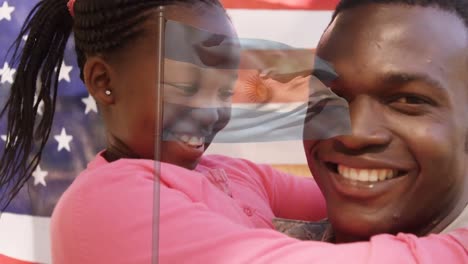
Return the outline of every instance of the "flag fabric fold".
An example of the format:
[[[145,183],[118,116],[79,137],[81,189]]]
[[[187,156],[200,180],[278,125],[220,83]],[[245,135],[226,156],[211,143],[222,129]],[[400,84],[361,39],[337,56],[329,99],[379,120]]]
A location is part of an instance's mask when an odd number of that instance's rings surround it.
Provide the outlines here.
[[[195,134],[205,134],[199,131],[208,128],[199,128],[190,117],[194,111],[207,113],[211,111],[225,112],[230,111],[230,120],[224,123],[225,127],[213,138],[207,133],[212,142],[221,143],[270,142],[278,141],[323,139],[349,133],[350,123],[347,103],[330,90],[326,85],[338,77],[332,66],[323,60],[315,56],[311,50],[292,48],[285,44],[273,41],[256,39],[239,39],[235,36],[231,37],[212,33],[173,21],[168,21],[166,25],[165,43],[164,90],[164,101],[170,104],[167,116],[173,117],[175,111],[178,113],[179,124],[172,124],[171,129],[182,131],[190,131]],[[232,88],[233,98],[224,103],[213,99],[211,94]],[[163,140],[178,140],[177,136],[172,136],[169,130]],[[178,96],[182,90],[185,96]]]

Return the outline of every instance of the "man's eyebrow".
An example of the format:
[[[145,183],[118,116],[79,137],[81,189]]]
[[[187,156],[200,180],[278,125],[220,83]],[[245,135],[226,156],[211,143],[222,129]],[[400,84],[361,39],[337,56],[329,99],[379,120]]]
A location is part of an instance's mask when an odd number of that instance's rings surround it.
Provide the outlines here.
[[[394,72],[392,73],[388,73],[383,76],[380,81],[387,85],[396,85],[401,86],[413,82],[423,82],[439,90],[443,91],[447,91],[447,88],[440,82],[436,79],[424,73],[402,73]]]

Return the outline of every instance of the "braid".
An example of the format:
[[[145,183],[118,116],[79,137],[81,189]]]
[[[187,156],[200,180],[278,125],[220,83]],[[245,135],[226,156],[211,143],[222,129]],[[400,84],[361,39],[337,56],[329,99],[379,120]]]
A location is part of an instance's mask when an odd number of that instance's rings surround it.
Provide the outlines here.
[[[41,0],[29,13],[19,34],[12,46],[14,50],[12,57],[13,64],[18,65],[14,81],[11,87],[10,94],[0,114],[1,117],[7,115],[7,134],[9,138],[0,161],[0,186],[5,194],[0,197],[0,208],[5,209],[22,187],[29,179],[41,160],[41,156],[50,134],[54,117],[60,68],[63,60],[66,44],[72,31],[74,32],[76,53],[81,79],[83,79],[83,68],[86,61],[86,55],[90,54],[110,52],[125,47],[127,43],[141,33],[140,26],[148,18],[150,10],[161,5],[183,4],[195,7],[201,4],[222,7],[218,0],[188,0],[76,0],[74,7],[74,18],[72,18],[67,7],[67,0]],[[42,100],[44,105],[43,116],[38,115],[37,111]],[[20,47],[23,35],[29,36],[22,50]]]
[[[19,63],[14,81],[11,87],[10,95],[1,112],[1,116],[7,115],[7,132],[8,140],[3,154],[0,160],[0,186],[6,189],[7,197],[0,197],[0,203],[3,209],[5,208],[29,178],[41,159],[41,154],[51,130],[57,92],[58,76],[63,58],[66,43],[70,34],[73,22],[61,0],[41,1],[33,8],[14,43],[15,51],[13,55],[13,64]],[[19,58],[18,53],[22,36],[28,33],[29,36]],[[44,103],[44,112],[42,118],[38,119],[37,110],[42,99]],[[36,94],[38,99],[34,100]]]
[[[99,1],[95,0],[77,0],[74,7],[75,21],[73,30],[78,58],[78,65],[80,69],[80,76],[83,80],[83,75],[82,71],[85,60],[84,53],[110,52],[118,48],[123,48],[127,42],[140,33],[138,26],[147,19],[149,15],[146,11],[161,5],[183,4],[193,7],[208,5],[222,7],[218,0],[204,0],[200,1],[194,0],[120,0],[103,0]]]

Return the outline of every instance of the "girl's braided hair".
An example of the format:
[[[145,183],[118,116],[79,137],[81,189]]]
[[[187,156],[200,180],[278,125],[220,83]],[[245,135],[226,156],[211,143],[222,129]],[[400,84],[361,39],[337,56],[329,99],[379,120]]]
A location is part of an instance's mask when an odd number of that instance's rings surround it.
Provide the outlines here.
[[[0,161],[0,186],[3,190],[3,194],[0,198],[0,208],[5,209],[29,178],[40,162],[42,153],[50,134],[55,110],[59,74],[67,42],[71,33],[74,33],[75,46],[81,79],[83,79],[83,69],[87,55],[98,54],[104,54],[125,48],[129,41],[141,34],[141,25],[151,15],[149,11],[159,6],[182,4],[195,7],[199,5],[205,5],[222,7],[218,0],[75,0],[71,10],[67,6],[67,0],[42,0],[37,3],[28,15],[18,36],[11,47],[14,51],[12,55],[12,63],[18,65],[16,75],[7,101],[1,112],[0,117],[7,116],[7,134],[10,139],[7,143]],[[43,104],[43,115],[38,115],[37,111],[41,100]],[[25,45],[20,49],[23,35],[28,35]]]

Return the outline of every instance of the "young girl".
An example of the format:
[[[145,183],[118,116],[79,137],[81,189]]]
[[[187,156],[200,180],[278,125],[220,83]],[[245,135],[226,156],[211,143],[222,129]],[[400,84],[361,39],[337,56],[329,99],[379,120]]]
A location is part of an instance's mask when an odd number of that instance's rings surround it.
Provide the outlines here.
[[[158,6],[164,5],[166,18],[196,28],[212,32],[217,36],[235,37],[235,33],[224,11],[216,0],[195,1],[153,0],[79,0],[67,2],[63,0],[43,0],[33,9],[20,35],[29,34],[28,41],[19,54],[19,66],[5,110],[8,115],[8,133],[17,143],[8,145],[1,161],[1,180],[19,188],[27,179],[40,160],[42,148],[48,137],[53,117],[59,70],[67,37],[73,32],[82,80],[98,104],[107,130],[107,146],[76,179],[57,204],[52,219],[52,254],[54,263],[149,263],[153,260],[162,263],[394,263],[410,262],[460,263],[466,260],[467,230],[459,230],[451,234],[419,238],[409,235],[380,235],[365,243],[334,245],[318,242],[302,242],[272,230],[272,217],[280,217],[292,219],[315,220],[324,217],[325,208],[322,196],[313,181],[283,174],[268,167],[222,156],[202,156],[211,139],[229,120],[230,92],[221,75],[212,73],[213,68],[200,68],[188,63],[166,60],[165,93],[176,102],[193,106],[207,100],[218,107],[199,109],[165,104],[163,126],[169,140],[162,142],[162,164],[154,162],[156,82],[157,32]],[[44,101],[44,119],[37,120],[36,112],[38,105],[33,103],[35,93]],[[162,173],[155,178],[155,167]],[[202,51],[195,49],[198,57]],[[39,78],[43,85],[36,85]]]

